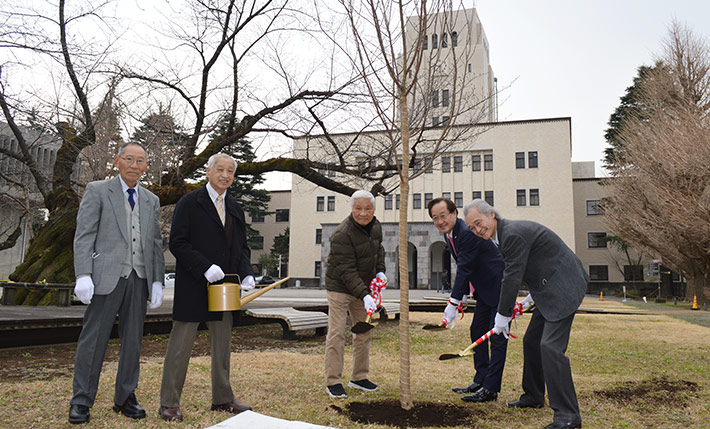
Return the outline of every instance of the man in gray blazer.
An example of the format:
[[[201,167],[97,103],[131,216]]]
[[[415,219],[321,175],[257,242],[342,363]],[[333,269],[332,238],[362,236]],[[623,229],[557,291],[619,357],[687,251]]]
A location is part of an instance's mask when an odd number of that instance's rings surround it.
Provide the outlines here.
[[[116,379],[113,410],[135,419],[145,418],[145,410],[138,404],[134,391],[138,383],[140,353],[147,302],[150,296],[151,308],[158,308],[162,302],[162,283],[164,279],[164,261],[159,219],[159,198],[148,190],[139,186],[138,181],[148,166],[146,150],[141,144],[127,143],[120,147],[113,161],[120,174],[112,179],[88,183],[77,216],[77,226],[74,241],[74,261],[76,280],[75,295],[88,306],[85,311],[82,330],[77,345],[74,372],[73,395],[70,401],[69,422],[75,423],[88,423],[97,392],[102,364],[112,328],[117,315],[119,319],[118,331],[121,341],[121,345]]]
[[[544,393],[547,386],[550,405],[554,412],[553,422],[545,429],[581,428],[581,418],[569,362],[565,355],[575,313],[583,299],[589,279],[582,263],[557,234],[539,223],[522,220],[517,221],[502,219],[497,211],[483,200],[476,199],[464,208],[465,221],[470,230],[484,239],[492,238],[499,246],[505,265],[498,308],[495,320],[494,333],[508,335],[509,324],[520,286],[525,282],[536,305],[523,340],[524,362],[522,386],[524,393],[519,400],[508,403],[508,407],[527,408],[538,408],[544,406]]]

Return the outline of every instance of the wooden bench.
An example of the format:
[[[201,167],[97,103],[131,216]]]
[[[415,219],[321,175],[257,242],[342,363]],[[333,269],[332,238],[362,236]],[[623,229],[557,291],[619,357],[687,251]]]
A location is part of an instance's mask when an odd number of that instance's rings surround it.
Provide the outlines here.
[[[3,287],[2,302],[3,305],[17,305],[17,295],[20,290],[25,289],[29,290],[52,291],[56,291],[57,306],[69,306],[71,303],[71,297],[75,284],[31,283],[13,282],[0,282],[0,287]],[[49,296],[47,300],[53,301],[54,297]]]
[[[297,310],[292,307],[273,307],[271,308],[258,308],[246,310],[246,315],[257,318],[273,319],[279,322],[282,326],[284,339],[293,339],[296,335],[296,331],[308,329],[315,329],[315,336],[322,336],[326,334],[328,323],[328,314],[318,311],[305,311]]]
[[[387,320],[391,315],[395,319],[399,319],[400,315],[400,303],[396,302],[383,302],[381,305],[382,309],[380,311],[380,320]]]

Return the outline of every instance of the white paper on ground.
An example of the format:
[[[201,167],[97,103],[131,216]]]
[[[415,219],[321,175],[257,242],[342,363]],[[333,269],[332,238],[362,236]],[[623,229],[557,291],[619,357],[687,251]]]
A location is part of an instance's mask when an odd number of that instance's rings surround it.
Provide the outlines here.
[[[279,429],[335,429],[331,427],[316,425],[303,422],[285,420],[272,417],[251,411],[247,411],[239,414],[206,429]]]

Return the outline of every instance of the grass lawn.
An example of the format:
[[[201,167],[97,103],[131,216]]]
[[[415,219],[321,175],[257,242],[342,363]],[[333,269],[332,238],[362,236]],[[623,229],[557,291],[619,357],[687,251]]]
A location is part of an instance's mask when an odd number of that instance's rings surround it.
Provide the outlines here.
[[[640,314],[578,314],[575,319],[568,351],[585,428],[710,428],[710,328],[661,313],[609,300],[590,300],[582,305],[607,310],[632,311]],[[238,399],[253,406],[255,411],[274,417],[342,428],[385,428],[389,426],[352,422],[343,411],[349,403],[375,401],[398,400],[399,378],[398,324],[389,322],[374,328],[370,359],[370,379],[381,386],[379,392],[367,393],[346,388],[350,397],[346,400],[331,400],[325,392],[323,369],[324,341],[313,341],[312,333],[300,335],[296,342],[273,339],[271,347],[241,351],[232,354],[232,384]],[[508,410],[506,401],[517,399],[522,392],[522,339],[529,317],[522,317],[512,329],[520,338],[510,340],[502,390],[496,403],[464,404],[449,388],[470,383],[473,373],[472,359],[464,358],[440,362],[439,354],[461,350],[469,344],[468,329],[471,319],[469,314],[452,331],[434,332],[421,330],[424,323],[439,323],[440,313],[411,313],[411,390],[415,403],[446,404],[464,408],[471,416],[465,425],[449,426],[443,418],[440,427],[475,428],[540,428],[552,421],[552,410],[548,407],[530,410]],[[185,418],[183,424],[162,422],[157,415],[162,364],[162,356],[143,358],[137,397],[149,414],[146,419],[135,422],[111,411],[116,361],[104,364],[99,392],[88,428],[208,427],[228,418],[227,414],[210,412],[210,360],[208,356],[193,357],[180,404]],[[67,416],[72,380],[66,371],[53,378],[39,381],[0,381],[0,428],[45,428],[68,427]],[[260,329],[236,328],[232,341],[238,344],[244,336],[260,335]],[[350,349],[348,345],[344,372],[346,385],[351,367]]]

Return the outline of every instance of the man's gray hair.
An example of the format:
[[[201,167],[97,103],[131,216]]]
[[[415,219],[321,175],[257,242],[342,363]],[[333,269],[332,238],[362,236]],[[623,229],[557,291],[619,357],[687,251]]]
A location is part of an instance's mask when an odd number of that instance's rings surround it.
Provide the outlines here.
[[[486,216],[490,216],[490,213],[493,212],[495,213],[495,218],[499,220],[501,219],[499,212],[492,206],[482,199],[474,199],[473,201],[467,204],[464,208],[464,217],[466,217],[469,211],[473,208],[477,209],[479,213],[480,213]]]
[[[350,200],[350,204],[351,208],[353,207],[354,203],[355,200],[361,198],[369,198],[373,206],[373,208],[376,208],[376,201],[374,196],[369,191],[363,190],[359,190],[355,192],[351,196]]]
[[[119,147],[117,155],[120,156],[122,155],[126,147],[132,145],[138,146],[143,149],[146,156],[147,157],[148,156],[148,152],[146,148],[142,143],[136,142],[128,142],[123,144]]]
[[[206,167],[208,168],[212,168],[216,163],[218,158],[227,158],[231,160],[234,164],[234,168],[236,172],[238,164],[237,162],[233,157],[225,153],[216,153],[211,156],[208,160]]]

